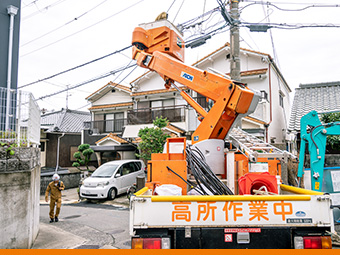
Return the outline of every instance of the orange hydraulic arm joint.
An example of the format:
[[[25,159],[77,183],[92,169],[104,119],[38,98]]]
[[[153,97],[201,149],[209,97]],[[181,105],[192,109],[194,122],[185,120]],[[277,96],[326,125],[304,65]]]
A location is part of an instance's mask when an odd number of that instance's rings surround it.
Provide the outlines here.
[[[254,111],[257,105],[259,99],[259,95],[253,91],[242,85],[238,85],[221,75],[201,70],[183,63],[184,59],[184,42],[179,32],[176,27],[166,20],[158,21],[141,25],[134,30],[132,42],[133,46],[133,59],[137,60],[137,64],[140,66],[156,72],[164,79],[166,88],[173,86],[180,91],[181,96],[198,112],[201,123],[193,134],[192,139],[192,144],[208,139],[224,139],[227,134],[237,119]],[[175,81],[214,101],[214,104],[208,112],[203,108],[185,92],[177,87],[174,83]]]

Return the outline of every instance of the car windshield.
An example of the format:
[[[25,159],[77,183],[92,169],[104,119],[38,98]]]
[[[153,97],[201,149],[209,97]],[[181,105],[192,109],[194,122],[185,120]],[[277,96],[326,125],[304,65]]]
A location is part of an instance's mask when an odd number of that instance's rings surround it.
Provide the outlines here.
[[[118,165],[102,165],[94,171],[94,173],[90,176],[93,177],[101,177],[99,178],[111,177],[115,171],[117,169]]]

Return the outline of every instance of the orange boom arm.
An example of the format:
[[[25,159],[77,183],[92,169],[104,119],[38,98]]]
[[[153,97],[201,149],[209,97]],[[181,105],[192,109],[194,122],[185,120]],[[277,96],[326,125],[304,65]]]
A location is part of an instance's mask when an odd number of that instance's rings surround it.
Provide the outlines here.
[[[137,60],[137,64],[140,66],[156,72],[164,79],[166,88],[173,86],[179,90],[181,95],[198,113],[201,117],[201,123],[193,134],[192,139],[192,144],[208,139],[224,139],[234,123],[237,117],[249,114],[254,111],[258,101],[258,96],[254,92],[247,88],[236,84],[224,77],[207,71],[203,71],[183,63],[184,57],[184,43],[177,30],[173,25],[166,20],[162,20],[154,23],[145,24],[143,28],[137,27],[133,34],[133,59]],[[175,81],[214,101],[214,104],[208,113],[184,91],[180,91],[174,83]]]

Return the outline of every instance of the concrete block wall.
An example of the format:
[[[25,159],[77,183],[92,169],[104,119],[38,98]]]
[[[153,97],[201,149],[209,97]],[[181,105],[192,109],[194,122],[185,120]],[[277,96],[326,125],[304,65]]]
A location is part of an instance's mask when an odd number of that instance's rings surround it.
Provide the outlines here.
[[[39,208],[40,192],[40,150],[37,148],[14,148],[14,155],[9,155],[4,148],[0,148],[0,224],[2,232],[0,239],[0,249],[26,249],[30,248],[38,234],[39,228],[39,216],[40,212]]]
[[[79,187],[79,185],[81,178],[81,173],[79,172],[75,172],[73,173],[58,173],[60,176],[60,180],[63,181],[64,184],[66,189],[75,188]],[[41,175],[40,186],[40,193],[41,195],[45,194],[45,193],[47,186],[52,180],[53,173],[49,173],[47,174],[43,174]]]
[[[340,154],[326,154],[325,157],[325,161],[324,166],[327,167],[340,167]],[[310,157],[311,156],[307,155],[305,157],[305,162],[304,166],[307,168],[310,168]]]

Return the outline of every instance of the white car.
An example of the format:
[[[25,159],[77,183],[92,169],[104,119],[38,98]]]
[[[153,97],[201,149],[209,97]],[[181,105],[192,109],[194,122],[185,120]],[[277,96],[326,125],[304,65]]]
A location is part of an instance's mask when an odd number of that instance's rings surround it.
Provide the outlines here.
[[[136,176],[145,177],[145,173],[146,169],[144,162],[140,160],[117,160],[108,162],[102,165],[94,171],[92,175],[84,180],[80,188],[80,195],[82,198],[95,199],[102,199],[107,198],[112,200],[118,195],[126,192],[128,188],[136,182]]]

